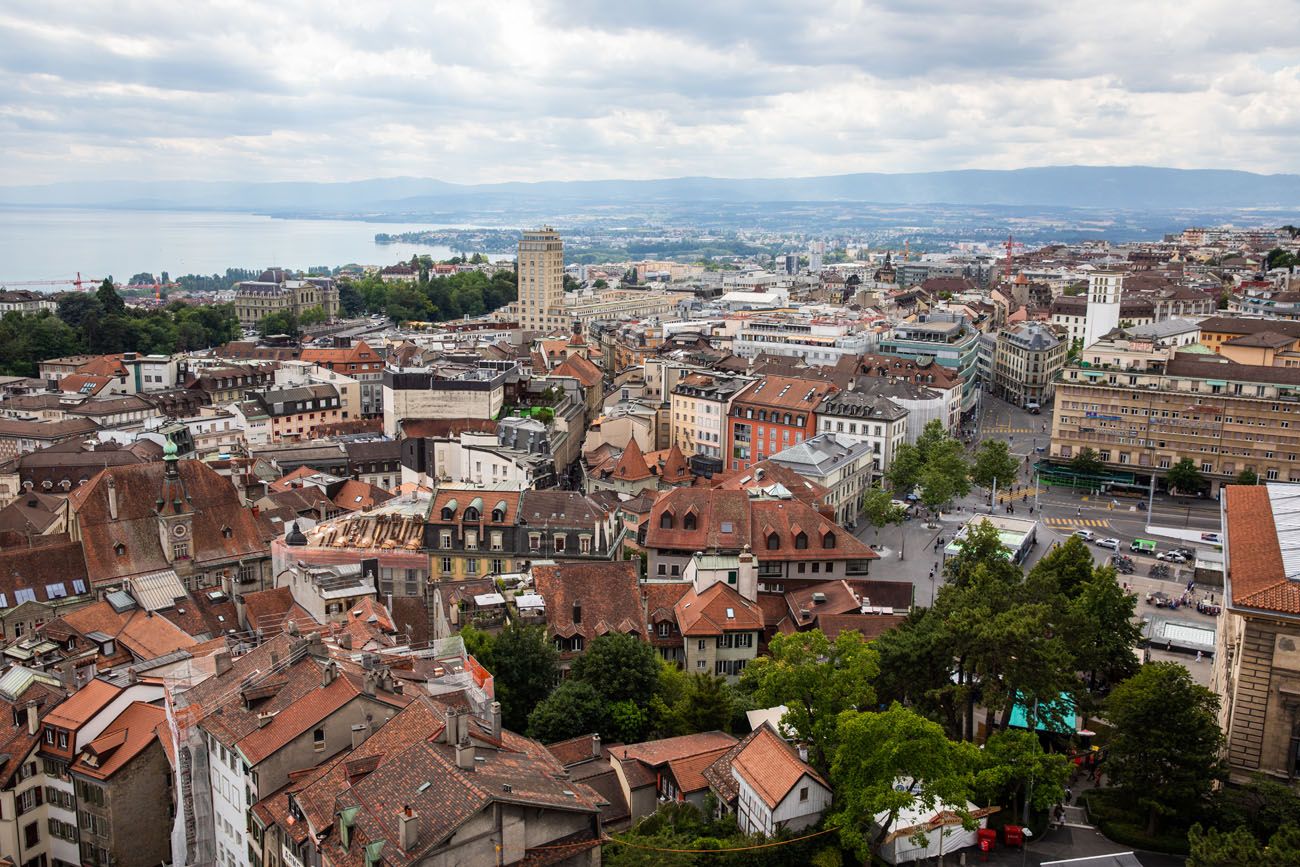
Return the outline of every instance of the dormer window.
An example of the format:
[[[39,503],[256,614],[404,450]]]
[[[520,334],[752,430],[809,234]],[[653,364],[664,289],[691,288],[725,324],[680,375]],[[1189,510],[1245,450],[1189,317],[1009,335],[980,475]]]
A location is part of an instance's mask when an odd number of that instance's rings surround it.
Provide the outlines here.
[[[796,549],[807,549],[808,545],[808,539],[806,533],[799,531],[795,537],[794,544]]]
[[[671,512],[665,510],[661,515],[659,527],[662,529],[672,529],[674,524],[673,516]]]
[[[824,549],[834,549],[836,546],[836,535],[832,532],[828,532],[824,534],[822,542]]]
[[[472,522],[480,520],[480,514],[478,509],[472,506],[466,509],[463,516],[463,520]]]
[[[221,530],[221,534],[223,538],[228,539],[232,537],[233,533],[232,529],[227,526],[223,526]]]
[[[454,518],[454,514],[452,510],[446,506],[441,509],[441,516],[442,520],[450,521]]]
[[[767,550],[779,550],[780,546],[780,537],[774,530],[768,534],[766,541],[766,546]]]
[[[124,556],[126,549],[125,545],[119,542],[114,545],[113,549],[115,555],[119,557]]]
[[[684,515],[683,522],[683,529],[688,530],[693,530],[697,529],[697,516],[693,510],[688,512]]]

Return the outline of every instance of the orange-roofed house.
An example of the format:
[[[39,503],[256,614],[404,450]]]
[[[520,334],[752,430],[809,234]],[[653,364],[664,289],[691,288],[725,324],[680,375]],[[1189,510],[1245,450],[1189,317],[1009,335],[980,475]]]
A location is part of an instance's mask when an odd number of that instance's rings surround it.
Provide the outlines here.
[[[763,612],[756,602],[747,599],[729,584],[721,581],[702,587],[702,581],[698,581],[677,602],[674,607],[677,623],[685,643],[685,670],[724,677],[730,682],[735,682],[748,663],[755,658],[764,626]]]
[[[1269,483],[1251,486],[1225,486],[1222,497],[1224,574],[1223,616],[1218,620],[1217,631],[1203,630],[1215,640],[1211,685],[1221,698],[1220,721],[1226,737],[1226,761],[1233,782],[1248,782],[1255,773],[1290,781],[1300,775],[1300,562],[1295,553],[1300,542],[1300,484]],[[1178,648],[1186,634],[1175,634],[1167,638]],[[1186,653],[1204,648],[1182,646]]]
[[[172,797],[170,764],[157,732],[167,719],[164,709],[139,700],[128,705],[79,751],[70,767],[80,818],[81,864],[146,865],[171,861],[170,823],[163,820]]]
[[[334,348],[304,349],[301,355],[301,361],[309,362],[356,380],[360,383],[360,414],[364,417],[377,417],[383,415],[382,383],[384,364],[384,359],[363,340],[351,346]]]
[[[816,823],[832,802],[831,787],[766,721],[749,735],[715,760],[704,774],[720,804],[735,812],[738,827],[742,833],[770,836],[782,830],[797,831]]]

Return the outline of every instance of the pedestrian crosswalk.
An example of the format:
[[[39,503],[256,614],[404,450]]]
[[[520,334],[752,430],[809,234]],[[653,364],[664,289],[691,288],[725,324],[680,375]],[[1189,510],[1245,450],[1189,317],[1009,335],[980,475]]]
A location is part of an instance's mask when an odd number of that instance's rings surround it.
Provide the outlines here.
[[[1070,529],[1087,528],[1109,528],[1110,524],[1108,520],[1094,519],[1072,518],[1044,518],[1043,522],[1050,527]]]
[[[1011,502],[1016,503],[1025,502],[1026,496],[1030,503],[1036,495],[1042,489],[1031,487],[1018,489],[1014,491],[1007,491],[1003,490],[998,492],[997,499],[999,503],[1004,503]]]
[[[987,426],[986,426],[981,429],[985,433],[1002,433],[1006,434],[1029,433],[1035,432],[1035,429],[1026,427]]]

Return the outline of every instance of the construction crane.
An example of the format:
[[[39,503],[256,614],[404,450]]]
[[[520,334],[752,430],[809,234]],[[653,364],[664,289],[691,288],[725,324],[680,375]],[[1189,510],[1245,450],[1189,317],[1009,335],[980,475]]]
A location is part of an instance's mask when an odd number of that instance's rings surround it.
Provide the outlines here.
[[[1013,235],[1009,234],[1004,246],[1007,252],[1004,269],[1004,279],[1010,281],[1012,276],[1013,264],[1013,257],[1016,249],[1024,249],[1024,244],[1019,242],[1014,241]]]
[[[102,279],[94,278],[82,278],[80,272],[77,272],[76,279],[29,281],[10,281],[0,280],[0,285],[9,288],[29,286],[62,286],[71,285],[75,286],[77,291],[82,292],[90,291],[94,287],[102,283]]]

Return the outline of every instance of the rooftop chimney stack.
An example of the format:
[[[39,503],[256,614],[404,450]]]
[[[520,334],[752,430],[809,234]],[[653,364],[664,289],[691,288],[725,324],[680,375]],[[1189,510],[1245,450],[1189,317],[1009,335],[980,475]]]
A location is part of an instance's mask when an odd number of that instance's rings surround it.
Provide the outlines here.
[[[399,815],[401,848],[403,852],[410,852],[415,848],[418,836],[418,816],[409,805],[405,805]]]
[[[457,767],[463,770],[473,770],[475,763],[475,750],[473,746],[466,737],[462,742],[456,744],[455,751],[455,758]]]

